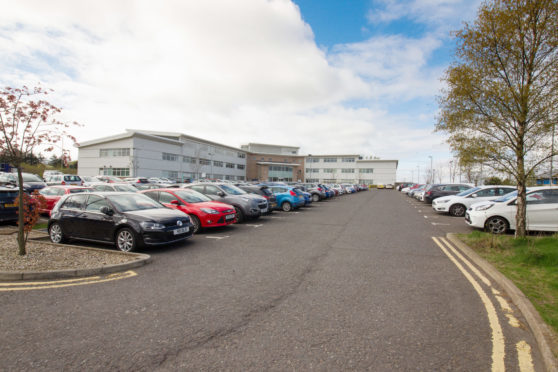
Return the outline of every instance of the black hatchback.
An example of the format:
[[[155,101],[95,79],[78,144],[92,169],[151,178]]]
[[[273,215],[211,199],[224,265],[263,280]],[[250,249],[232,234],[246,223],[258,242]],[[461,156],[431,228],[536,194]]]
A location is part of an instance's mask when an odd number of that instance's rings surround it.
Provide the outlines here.
[[[92,193],[70,194],[62,198],[53,209],[48,225],[48,229],[51,241],[55,243],[61,243],[69,239],[76,239],[115,244],[119,250],[127,252],[132,251],[140,246],[155,246],[177,242],[190,238],[193,234],[193,225],[189,216],[183,212],[167,208],[161,204],[143,194],[122,192],[94,192]]]

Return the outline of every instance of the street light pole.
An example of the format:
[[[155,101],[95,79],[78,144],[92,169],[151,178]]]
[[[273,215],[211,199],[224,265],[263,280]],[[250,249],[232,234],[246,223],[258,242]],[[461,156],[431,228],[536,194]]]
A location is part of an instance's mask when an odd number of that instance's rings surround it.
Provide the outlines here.
[[[554,147],[555,129],[555,124],[553,124],[552,131],[551,153],[550,164],[550,176],[549,174],[550,182],[550,186],[554,185],[553,184],[553,165],[554,151]]]
[[[431,161],[430,174],[430,182],[432,185],[433,181],[433,158],[430,154],[428,157],[429,157]]]

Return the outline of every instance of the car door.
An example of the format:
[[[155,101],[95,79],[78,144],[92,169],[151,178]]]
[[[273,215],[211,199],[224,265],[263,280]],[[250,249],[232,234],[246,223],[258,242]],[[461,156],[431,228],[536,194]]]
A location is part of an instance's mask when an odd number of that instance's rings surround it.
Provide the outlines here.
[[[88,194],[75,194],[77,195],[72,195],[65,199],[63,204],[60,208],[60,215],[59,222],[65,234],[72,237],[82,237],[82,233],[86,228],[79,221],[80,216],[83,212],[83,210]]]
[[[527,194],[527,229],[535,231],[558,231],[558,189],[545,189],[532,192]]]
[[[220,190],[217,186],[211,185],[205,185],[205,192],[204,190],[205,195],[212,199],[212,200],[219,201],[223,201],[224,198],[219,194],[223,193],[221,189]]]
[[[100,209],[105,206],[112,209],[112,207],[104,197],[97,195],[90,195],[86,201],[85,206],[82,212],[78,217],[78,222],[82,227],[81,238],[103,241],[113,241],[114,223],[114,217],[101,212]]]
[[[489,187],[491,188],[487,188],[479,190],[468,197],[472,201],[468,203],[469,205],[478,202],[492,200],[500,196],[498,193],[498,188],[494,187]]]

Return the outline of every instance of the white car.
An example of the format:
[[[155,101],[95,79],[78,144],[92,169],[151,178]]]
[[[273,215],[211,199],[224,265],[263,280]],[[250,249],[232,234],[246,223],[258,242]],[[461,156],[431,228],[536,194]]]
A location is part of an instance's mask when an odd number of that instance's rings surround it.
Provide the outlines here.
[[[448,213],[453,216],[459,217],[463,217],[469,207],[473,204],[483,201],[488,201],[493,200],[516,190],[515,186],[499,185],[484,185],[466,190],[458,194],[437,198],[432,201],[432,208],[437,212]]]
[[[517,191],[489,202],[482,202],[473,204],[467,211],[465,218],[467,224],[473,227],[484,229],[495,234],[501,234],[507,231],[516,229]],[[527,189],[526,208],[527,231],[558,231],[558,188],[554,187],[535,187]]]

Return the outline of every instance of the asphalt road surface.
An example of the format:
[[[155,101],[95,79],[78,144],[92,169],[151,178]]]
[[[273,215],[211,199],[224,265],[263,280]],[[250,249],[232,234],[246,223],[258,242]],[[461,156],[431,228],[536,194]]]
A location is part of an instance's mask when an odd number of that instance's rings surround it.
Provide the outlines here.
[[[283,371],[288,370],[459,371],[519,371],[531,366],[536,370],[543,370],[536,344],[523,319],[502,291],[461,258],[443,238],[447,232],[469,232],[463,220],[435,214],[430,207],[412,200],[394,190],[372,190],[327,201],[290,213],[278,212],[258,220],[200,233],[186,243],[159,249],[143,250],[153,256],[153,262],[131,274],[74,286],[59,282],[47,282],[38,289],[0,292],[0,370],[68,370],[181,371],[188,370]]]

